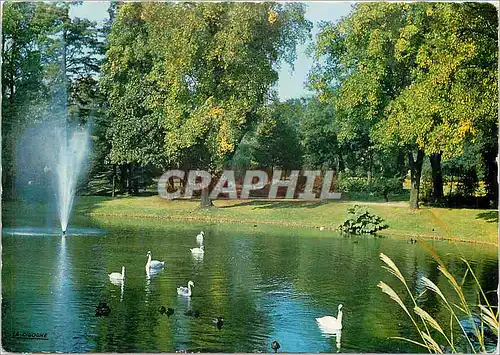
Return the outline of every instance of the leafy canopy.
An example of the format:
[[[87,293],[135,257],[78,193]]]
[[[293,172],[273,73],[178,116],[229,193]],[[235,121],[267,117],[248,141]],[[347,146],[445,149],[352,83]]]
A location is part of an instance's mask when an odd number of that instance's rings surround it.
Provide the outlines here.
[[[245,133],[257,119],[272,86],[278,77],[277,68],[281,60],[293,62],[296,42],[305,40],[311,26],[304,18],[304,6],[299,4],[256,3],[150,3],[121,5],[112,31],[106,67],[105,82],[109,89],[111,112],[115,124],[111,131],[113,160],[162,163],[182,165],[189,161],[217,171],[228,162]],[[129,146],[142,148],[126,151]],[[124,132],[125,127],[133,131]]]

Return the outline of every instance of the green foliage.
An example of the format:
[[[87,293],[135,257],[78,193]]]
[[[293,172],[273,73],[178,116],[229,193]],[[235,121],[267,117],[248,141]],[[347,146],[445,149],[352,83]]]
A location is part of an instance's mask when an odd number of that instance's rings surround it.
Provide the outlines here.
[[[73,5],[38,2],[31,3],[7,2],[3,4],[2,29],[2,161],[3,165],[2,174],[5,190],[9,192],[16,174],[14,163],[14,151],[17,143],[26,127],[35,122],[40,122],[63,112],[68,105],[69,120],[75,119],[84,122],[97,114],[97,91],[95,78],[99,69],[98,53],[102,53],[96,24],[85,19],[69,19],[69,8]],[[62,71],[64,61],[66,65],[66,72]]]
[[[369,179],[367,177],[343,176],[341,180],[339,181],[338,186],[339,191],[350,193],[367,193],[376,196],[384,197],[387,202],[390,195],[402,194],[403,190],[402,180],[398,175],[390,178],[384,177],[377,177]]]
[[[368,181],[368,178],[364,177],[354,177],[356,176],[351,177],[345,176],[339,181],[338,186],[339,191],[346,192],[370,192],[370,185]]]
[[[253,154],[253,159],[257,162],[258,167],[265,168],[300,169],[302,163],[302,148],[299,136],[299,127],[300,121],[303,115],[303,103],[298,100],[290,100],[283,103],[275,102],[267,108],[266,112],[257,126],[256,133],[256,139]]]
[[[358,3],[350,14],[337,23],[324,23],[319,33],[313,50],[316,63],[310,75],[310,85],[317,91],[321,100],[335,105],[340,141],[346,140],[354,141],[366,150],[382,147],[395,147],[411,152],[419,150],[427,154],[442,153],[444,160],[459,155],[467,142],[481,141],[486,144],[485,136],[492,132],[491,125],[497,125],[497,57],[497,28],[498,20],[495,7],[490,4],[458,3]],[[416,160],[410,159],[412,174],[412,194],[418,197],[418,183],[422,159]]]
[[[370,213],[365,207],[359,205],[355,205],[348,209],[348,216],[344,222],[337,228],[344,233],[357,234],[374,234],[378,231],[389,227],[382,223],[383,219],[376,215]]]
[[[376,178],[372,180],[371,185],[371,191],[375,193],[376,195],[384,197],[386,201],[389,201],[389,196],[392,194],[399,194],[403,192],[403,187],[402,180],[399,176],[395,176],[390,178],[382,177]]]
[[[152,163],[158,166],[170,164],[183,165],[195,164],[216,171],[229,162],[243,136],[258,119],[270,89],[277,79],[277,67],[281,60],[292,61],[295,56],[295,45],[306,38],[311,25],[304,17],[304,6],[300,4],[256,3],[157,3],[139,4],[121,4],[112,28],[103,81],[109,96],[110,112],[113,122],[109,135],[112,143],[111,158],[113,162],[136,162],[141,164]]]
[[[109,157],[110,163],[123,165],[134,162],[143,165],[151,163],[157,166],[166,166],[166,159],[164,148],[165,130],[159,118],[153,114],[146,104],[148,98],[153,92],[147,76],[153,65],[148,48],[148,40],[147,25],[142,17],[142,4],[127,4],[120,6],[112,24],[108,39],[107,58],[103,66],[102,85],[106,95],[109,107],[108,114],[109,125],[106,135],[111,144]]]
[[[308,168],[317,169],[325,168],[334,169],[340,171],[344,169],[344,160],[342,155],[347,153],[343,148],[342,150],[337,137],[338,131],[334,114],[333,106],[321,102],[315,98],[312,98],[307,101],[307,105],[300,124],[300,131],[304,148],[304,163]]]

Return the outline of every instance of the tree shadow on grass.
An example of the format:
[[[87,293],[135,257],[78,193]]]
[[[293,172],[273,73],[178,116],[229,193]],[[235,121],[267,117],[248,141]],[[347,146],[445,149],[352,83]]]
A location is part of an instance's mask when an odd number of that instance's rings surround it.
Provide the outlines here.
[[[247,206],[254,206],[254,208],[265,209],[295,208],[315,208],[326,203],[321,202],[313,201],[274,201],[256,200],[248,201],[232,205],[217,207],[222,209],[238,207]]]
[[[486,212],[482,212],[478,214],[477,213],[476,219],[483,219],[487,221],[485,222],[492,223],[498,223],[498,211],[488,211]]]

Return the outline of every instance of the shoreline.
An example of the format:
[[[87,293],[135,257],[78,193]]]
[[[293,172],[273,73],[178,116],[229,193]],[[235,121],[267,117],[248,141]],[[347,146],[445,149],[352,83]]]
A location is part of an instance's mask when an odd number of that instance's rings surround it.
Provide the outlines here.
[[[75,202],[72,215],[118,218],[140,218],[154,220],[171,220],[225,224],[281,226],[295,228],[320,229],[333,232],[345,219],[349,208],[357,204],[363,206],[372,213],[381,217],[389,228],[378,232],[378,236],[403,240],[413,238],[420,238],[424,240],[436,240],[493,246],[498,247],[498,211],[491,209],[455,209],[424,206],[417,210],[409,209],[407,203],[400,201],[383,202],[343,200],[326,202],[278,199],[274,200],[260,199],[238,200],[214,200],[215,206],[204,209],[200,208],[200,200],[181,200],[167,201],[158,196],[121,196],[117,198],[94,196],[79,196]],[[2,201],[3,223],[19,219],[46,219],[48,213],[55,222],[58,218],[55,210],[46,204],[31,203],[27,205],[21,201]]]
[[[178,221],[207,222],[211,223],[232,224],[259,225],[259,224],[268,225],[275,225],[287,227],[295,227],[309,229],[318,229],[321,227],[308,224],[303,224],[295,222],[279,221],[257,221],[226,218],[215,218],[207,216],[164,215],[146,214],[122,213],[96,212],[89,212],[84,214],[93,217],[113,217],[124,218],[147,219],[158,219]],[[498,247],[497,243],[479,240],[472,240],[458,237],[433,235],[410,232],[405,233],[403,232],[386,229],[382,231],[382,233],[368,236],[406,240],[409,238],[419,238],[425,240],[454,242],[486,245]],[[336,227],[326,226],[322,226],[325,231],[332,232],[336,231]],[[353,235],[350,237],[358,237],[358,235]]]

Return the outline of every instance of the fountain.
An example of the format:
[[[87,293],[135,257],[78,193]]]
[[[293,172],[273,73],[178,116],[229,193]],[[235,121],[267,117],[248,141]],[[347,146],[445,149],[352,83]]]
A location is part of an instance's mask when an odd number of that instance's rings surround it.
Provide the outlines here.
[[[68,102],[69,82],[66,63],[66,31],[62,31],[61,49],[62,53],[60,74],[54,83],[51,104],[45,118],[38,122],[31,132],[31,137],[24,135],[19,144],[21,156],[28,157],[27,161],[32,163],[25,164],[22,170],[17,171],[37,170],[37,164],[42,164],[44,178],[37,177],[39,181],[50,179],[44,182],[44,186],[50,186],[55,189],[56,202],[62,234],[66,235],[69,220],[76,192],[77,184],[84,162],[89,150],[89,129],[82,124],[75,125],[69,122]],[[31,185],[33,181],[27,182]]]
[[[51,83],[51,100],[30,111],[26,111],[26,117],[23,121],[24,130],[16,144],[15,172],[16,176],[16,184],[12,194],[17,200],[21,199],[25,202],[35,202],[37,207],[30,214],[34,215],[47,206],[48,211],[46,223],[48,228],[43,230],[35,227],[19,227],[6,229],[12,234],[25,235],[54,235],[55,230],[53,226],[56,206],[60,227],[57,231],[57,235],[66,235],[69,221],[77,189],[78,181],[86,167],[86,161],[90,151],[90,130],[89,117],[72,117],[68,109],[70,75],[67,70],[66,59],[66,31],[62,31],[61,48],[61,61],[60,70]],[[101,234],[99,230],[72,228],[72,234]]]
[[[66,233],[77,189],[77,183],[85,169],[90,146],[90,136],[88,127],[62,122],[56,115],[56,119],[48,119],[37,123],[27,128],[18,143],[16,162],[17,180],[17,188],[18,194],[23,194],[24,200],[44,204],[48,203],[50,217],[50,206],[56,206],[60,226],[59,233]]]
[[[88,151],[89,134],[87,129],[75,130],[67,141],[63,141],[59,148],[59,158],[56,168],[56,172],[58,187],[57,203],[61,228],[63,235],[65,235],[76,192],[77,181],[81,171],[83,163]],[[69,132],[64,133],[69,134]]]

